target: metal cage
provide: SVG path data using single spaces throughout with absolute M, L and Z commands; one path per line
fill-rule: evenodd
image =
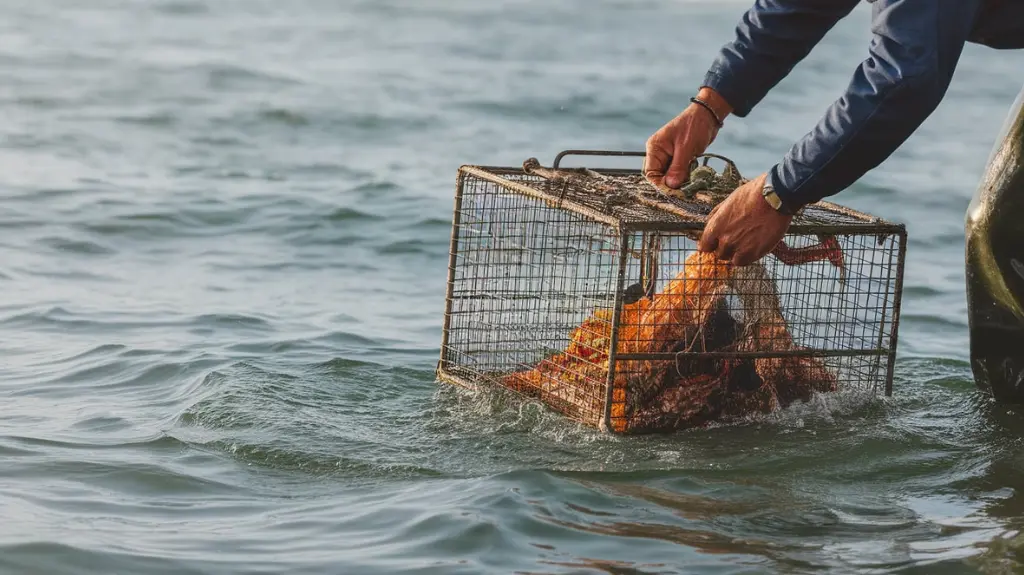
M 696 241 L 716 200 L 701 192 L 683 197 L 663 195 L 634 170 L 559 168 L 560 160 L 568 154 L 644 155 L 636 152 L 565 151 L 546 169 L 531 158 L 522 168 L 463 166 L 458 170 L 438 379 L 463 386 L 496 385 L 535 399 L 584 424 L 617 433 L 667 431 L 774 410 L 819 394 L 857 386 L 891 395 L 906 245 L 906 227 L 827 202 L 809 205 L 795 217 L 780 247 L 757 263 L 737 268 L 696 250 Z

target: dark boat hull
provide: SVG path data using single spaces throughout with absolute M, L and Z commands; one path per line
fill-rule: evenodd
M 1024 89 L 1015 102 L 991 154 L 985 173 L 968 210 L 966 221 L 966 285 L 970 338 L 970 357 L 976 384 L 998 401 L 1008 403 L 1024 403 Z

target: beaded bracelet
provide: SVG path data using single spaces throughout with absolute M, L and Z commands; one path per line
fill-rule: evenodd
M 723 127 L 723 122 L 718 115 L 710 105 L 702 100 L 696 97 L 691 97 L 690 102 L 697 104 L 705 108 L 714 118 L 716 123 L 719 128 Z

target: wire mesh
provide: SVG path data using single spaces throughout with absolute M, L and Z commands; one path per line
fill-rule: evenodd
M 546 402 L 570 416 L 595 424 L 605 401 L 605 378 L 592 375 L 607 367 L 607 342 L 599 336 L 610 332 L 611 316 L 581 326 L 591 309 L 611 309 L 614 304 L 614 284 L 620 244 L 616 228 L 568 210 L 553 208 L 538 199 L 512 192 L 499 183 L 463 173 L 460 179 L 460 200 L 456 215 L 457 249 L 453 249 L 444 361 L 450 374 L 472 384 L 485 379 Z M 559 366 L 552 357 L 567 344 L 567 335 L 576 329 L 580 343 L 572 351 L 582 359 L 582 366 Z M 529 176 L 508 175 L 509 181 L 531 181 Z M 515 372 L 527 372 L 536 367 L 535 377 L 518 376 Z
M 672 430 L 776 409 L 848 386 L 891 392 L 905 243 L 904 228 L 829 203 L 812 206 L 795 219 L 783 243 L 755 265 L 736 267 L 696 250 L 696 241 L 711 206 L 686 200 L 658 198 L 674 206 L 671 212 L 638 202 L 622 201 L 623 192 L 648 193 L 638 173 L 588 172 L 588 178 L 553 181 L 515 168 L 460 168 L 451 249 L 445 323 L 438 373 L 441 379 L 465 385 L 496 384 L 537 400 L 582 423 L 624 433 Z

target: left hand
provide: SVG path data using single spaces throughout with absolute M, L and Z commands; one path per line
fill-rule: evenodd
M 702 252 L 714 252 L 719 260 L 730 261 L 734 265 L 741 266 L 750 264 L 770 253 L 783 238 L 793 218 L 772 208 L 761 195 L 767 177 L 765 173 L 736 189 L 711 212 L 705 229 L 698 243 L 698 250 Z

